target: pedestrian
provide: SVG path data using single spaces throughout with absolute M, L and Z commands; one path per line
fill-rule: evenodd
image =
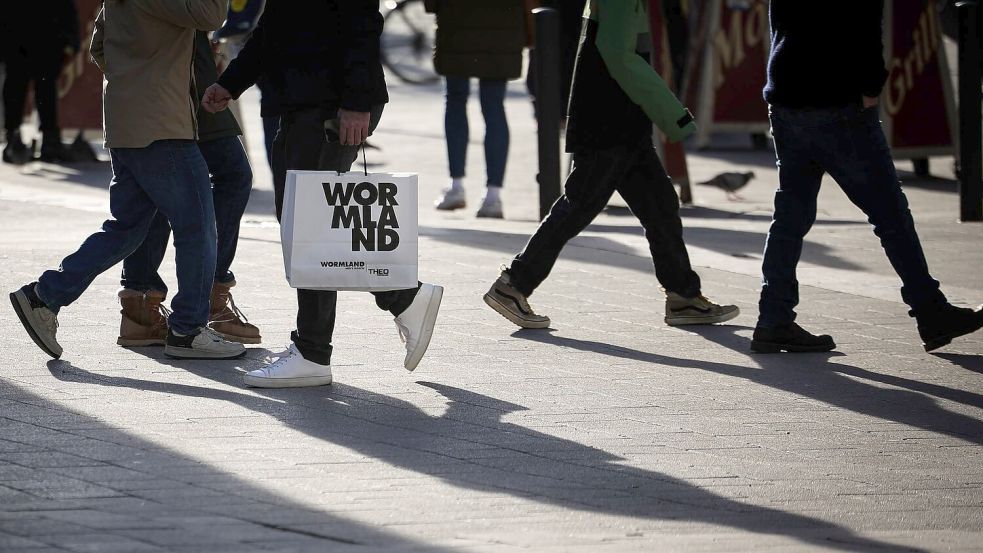
M 246 353 L 241 344 L 228 342 L 207 327 L 210 292 L 215 271 L 216 229 L 208 170 L 196 143 L 196 123 L 191 92 L 194 86 L 189 64 L 192 59 L 195 29 L 219 28 L 225 17 L 226 0 L 203 0 L 177 3 L 166 0 L 112 0 L 105 3 L 97 18 L 91 45 L 91 56 L 105 75 L 103 99 L 105 143 L 111 154 L 113 177 L 109 191 L 111 217 L 74 252 L 63 260 L 59 269 L 45 271 L 39 279 L 10 294 L 11 301 L 25 329 L 39 347 L 56 359 L 63 353 L 56 337 L 58 311 L 78 299 L 94 278 L 132 253 L 144 240 L 158 210 L 166 216 L 173 230 L 179 290 L 172 300 L 164 354 L 179 358 L 234 358 Z
M 469 133 L 467 106 L 472 78 L 478 78 L 478 94 L 485 125 L 484 149 L 487 173 L 485 193 L 477 213 L 478 217 L 503 218 L 501 191 L 504 181 L 510 138 L 504 103 L 508 80 L 520 78 L 522 69 L 522 52 L 527 42 L 527 20 L 524 0 L 474 0 L 468 1 L 426 0 L 427 10 L 436 14 L 437 29 L 435 38 L 434 65 L 436 72 L 445 78 L 446 101 L 444 125 L 451 182 L 435 203 L 437 210 L 458 210 L 467 206 L 464 182 Z
M 795 308 L 799 300 L 796 270 L 804 238 L 817 217 L 817 197 L 823 175 L 828 173 L 866 215 L 889 260 L 902 281 L 901 296 L 911 310 L 926 351 L 931 351 L 983 326 L 983 312 L 950 305 L 929 270 L 905 196 L 901 188 L 888 145 L 879 120 L 878 104 L 888 73 L 884 64 L 882 29 L 883 1 L 853 2 L 846 0 L 829 0 L 820 3 L 791 0 L 771 0 L 770 15 L 773 37 L 764 96 L 768 103 L 779 168 L 779 185 L 775 197 L 775 211 L 764 249 L 762 289 L 759 304 L 759 316 L 750 349 L 763 353 L 779 352 L 828 351 L 836 347 L 830 335 L 813 335 L 795 323 Z
M 566 150 L 573 155 L 573 168 L 565 182 L 564 191 L 527 244 L 493 284 L 483 299 L 489 306 L 515 324 L 525 328 L 547 328 L 551 319 L 535 313 L 526 300 L 548 275 L 567 241 L 576 236 L 603 210 L 614 191 L 618 191 L 643 226 L 655 267 L 656 275 L 666 294 L 665 323 L 672 325 L 720 323 L 735 318 L 739 313 L 737 306 L 716 304 L 702 295 L 700 279 L 692 269 L 683 239 L 678 196 L 653 147 L 652 123 L 656 124 L 672 141 L 679 141 L 696 130 L 691 113 L 680 103 L 647 61 L 651 49 L 645 3 L 617 0 L 597 0 L 590 3 L 572 84 L 566 135 Z
M 78 17 L 73 0 L 34 0 L 36 1 L 13 2 L 4 7 L 6 21 L 0 25 L 0 57 L 6 61 L 6 76 L 3 87 L 4 119 L 6 142 L 2 155 L 4 163 L 23 164 L 34 158 L 34 151 L 23 142 L 20 131 L 23 120 L 29 83 L 33 81 L 35 106 L 39 116 L 42 137 L 40 155 L 42 161 L 57 163 L 73 161 L 62 141 L 57 112 L 57 81 L 63 68 L 75 55 L 80 46 Z
M 312 170 L 349 171 L 360 146 L 377 126 L 388 98 L 380 55 L 380 39 L 383 23 L 376 0 L 301 0 L 268 3 L 258 25 L 240 52 L 214 85 L 207 89 L 201 104 L 209 111 L 217 112 L 262 78 L 274 93 L 264 97 L 262 116 L 280 117 L 280 127 L 273 144 L 274 187 L 277 218 L 281 215 L 287 170 Z M 291 334 L 292 346 L 276 362 L 246 374 L 243 381 L 249 386 L 278 388 L 331 384 L 332 336 L 335 324 L 337 291 L 298 289 L 297 329 Z M 373 293 L 379 307 L 392 313 L 406 349 L 404 368 L 413 370 L 424 355 L 431 338 L 443 291 L 442 287 L 424 283 L 415 288 Z
M 198 146 L 211 177 L 213 201 L 217 232 L 217 252 L 214 282 L 211 288 L 208 326 L 225 339 L 246 344 L 256 344 L 262 342 L 258 328 L 247 321 L 232 299 L 231 290 L 237 282 L 230 269 L 236 252 L 241 218 L 248 203 L 252 182 L 252 174 L 248 159 L 239 138 L 242 132 L 232 112 L 228 110 L 213 114 L 198 108 Z M 159 273 L 171 232 L 167 218 L 159 211 L 154 218 L 147 236 L 139 248 L 124 260 L 119 298 L 122 306 L 120 333 L 117 343 L 125 347 L 165 345 L 167 331 L 166 316 L 162 306 L 168 290 Z M 194 47 L 194 71 L 196 90 L 202 92 L 217 79 L 215 60 L 207 32 L 196 31 Z

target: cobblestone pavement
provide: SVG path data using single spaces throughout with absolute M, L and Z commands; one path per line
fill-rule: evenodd
M 8 306 L 0 311 L 0 551 L 198 552 L 312 551 L 980 551 L 983 534 L 983 333 L 925 355 L 896 289 L 899 284 L 863 217 L 830 181 L 822 192 L 820 220 L 808 239 L 800 272 L 803 326 L 833 334 L 840 348 L 828 355 L 758 356 L 747 351 L 755 318 L 760 255 L 776 178 L 772 156 L 736 144 L 689 158 L 695 181 L 725 170 L 754 170 L 757 176 L 740 202 L 727 202 L 719 190 L 696 186 L 697 206 L 683 210 L 687 242 L 708 296 L 740 305 L 743 314 L 729 325 L 694 329 L 668 329 L 644 240 L 629 212 L 613 206 L 569 246 L 532 303 L 555 321 L 548 331 L 519 331 L 483 305 L 479 296 L 536 226 L 535 133 L 528 100 L 515 82 L 507 99 L 513 138 L 503 221 L 474 220 L 484 172 L 478 107 L 473 105 L 468 210 L 439 214 L 429 207 L 445 182 L 440 88 L 411 88 L 393 83 L 393 99 L 368 155 L 373 170 L 420 172 L 421 277 L 447 287 L 437 332 L 427 357 L 415 373 L 405 373 L 396 329 L 365 293 L 341 294 L 334 359 L 335 384 L 311 390 L 243 389 L 240 375 L 284 347 L 295 311 L 294 296 L 284 279 L 253 95 L 245 99 L 248 143 L 258 174 L 236 262 L 236 301 L 263 332 L 264 343 L 236 362 L 172 361 L 157 348 L 117 348 L 117 269 L 110 270 L 61 316 L 62 361 L 50 361 L 31 343 Z M 107 166 L 0 168 L 0 285 L 10 291 L 60 262 L 106 215 Z M 899 161 L 931 267 L 953 301 L 970 306 L 983 301 L 983 224 L 956 224 L 957 199 L 946 159 L 932 163 L 942 178 L 914 181 Z M 162 274 L 173 285 L 173 261 L 168 259 Z

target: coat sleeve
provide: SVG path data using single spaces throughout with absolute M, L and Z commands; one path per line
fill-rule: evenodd
M 94 23 L 93 33 L 90 45 L 90 56 L 93 62 L 98 66 L 101 71 L 105 72 L 104 43 L 105 9 L 103 6 L 100 10 Z
M 180 27 L 206 31 L 215 30 L 222 26 L 226 18 L 228 7 L 228 0 L 144 0 L 139 4 L 146 12 Z
M 216 81 L 219 85 L 228 90 L 232 97 L 238 99 L 243 92 L 256 83 L 264 71 L 263 62 L 263 43 L 266 32 L 264 23 L 267 19 L 267 15 L 274 7 L 268 6 L 266 11 L 261 17 L 256 27 L 243 46 L 240 52 L 230 63 Z
M 691 114 L 675 96 L 661 77 L 636 51 L 637 41 L 637 21 L 645 15 L 637 0 L 598 0 L 598 30 L 596 44 L 604 64 L 613 78 L 632 101 L 639 105 L 653 123 L 673 142 L 681 140 L 694 132 L 696 127 Z
M 342 43 L 346 49 L 343 58 L 343 85 L 340 103 L 341 108 L 352 111 L 367 112 L 371 109 L 371 93 L 374 86 L 373 77 L 378 71 L 381 64 L 380 42 L 383 25 L 383 18 L 378 9 L 378 2 L 374 0 L 343 0 L 339 5 L 341 19 Z
M 857 4 L 860 10 L 858 22 L 860 26 L 858 35 L 863 37 L 863 42 L 860 46 L 861 61 L 863 65 L 861 89 L 863 95 L 869 97 L 879 97 L 882 92 L 888 75 L 883 56 L 883 0 L 870 0 Z

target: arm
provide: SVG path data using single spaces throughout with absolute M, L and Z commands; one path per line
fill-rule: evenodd
M 360 112 L 369 112 L 372 107 L 368 98 L 374 84 L 373 77 L 381 65 L 380 48 L 380 39 L 384 21 L 378 10 L 378 2 L 374 0 L 345 0 L 339 3 L 341 22 L 342 39 L 345 49 L 343 60 L 343 84 L 340 102 L 340 107 L 346 110 Z
M 105 72 L 104 43 L 105 8 L 103 6 L 95 19 L 93 34 L 90 45 L 90 56 L 93 61 L 99 68 L 103 72 Z
M 157 17 L 178 26 L 182 27 L 208 31 L 218 29 L 226 19 L 228 4 L 228 0 L 144 0 L 141 4 L 142 8 Z
M 608 71 L 631 100 L 640 106 L 652 122 L 672 141 L 679 141 L 695 131 L 696 127 L 691 115 L 671 91 L 665 82 L 651 66 L 635 52 L 637 41 L 637 20 L 644 15 L 638 13 L 639 8 L 636 0 L 598 0 L 599 9 L 596 45 Z
M 70 0 L 62 0 L 61 10 L 59 15 L 63 19 L 59 21 L 60 31 L 60 37 L 62 40 L 62 45 L 73 52 L 78 52 L 80 45 L 80 32 L 78 15 L 74 1 Z
M 237 98 L 247 89 L 253 85 L 264 72 L 263 61 L 263 44 L 265 35 L 264 24 L 270 12 L 275 9 L 273 3 L 271 2 L 252 33 L 237 56 L 233 59 L 217 81 L 220 86 L 228 91 L 233 98 Z
M 880 96 L 888 75 L 883 58 L 883 0 L 874 0 L 856 4 L 861 11 L 858 15 L 858 35 L 863 38 L 860 47 L 861 62 L 864 76 L 861 88 L 863 96 L 870 98 L 876 98 Z

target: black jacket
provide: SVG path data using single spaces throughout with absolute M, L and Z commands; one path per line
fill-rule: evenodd
M 770 15 L 772 46 L 768 69 L 768 82 L 764 89 L 764 98 L 768 103 L 793 108 L 813 108 L 836 107 L 861 102 L 862 96 L 877 97 L 881 93 L 888 74 L 884 64 L 882 32 L 883 0 L 824 0 L 820 2 L 797 0 L 771 0 Z
M 320 106 L 328 113 L 339 108 L 367 112 L 373 106 L 388 102 L 388 97 L 380 56 L 380 37 L 384 23 L 376 0 L 276 0 L 268 3 L 259 23 L 239 54 L 217 81 L 236 98 L 262 76 L 265 80 L 262 116 L 277 116 L 286 111 Z

